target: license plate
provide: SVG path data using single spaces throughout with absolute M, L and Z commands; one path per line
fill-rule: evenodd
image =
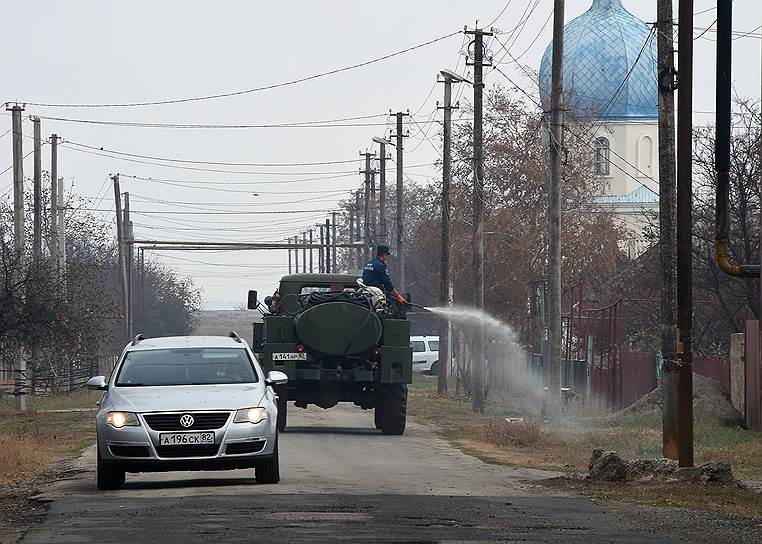
M 190 445 L 213 444 L 215 443 L 215 433 L 211 432 L 201 432 L 197 433 L 163 433 L 159 435 L 160 445 L 164 446 L 181 445 Z
M 302 352 L 300 353 L 272 353 L 272 361 L 307 361 L 307 353 Z

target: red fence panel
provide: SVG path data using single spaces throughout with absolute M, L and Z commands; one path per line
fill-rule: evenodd
M 693 368 L 694 372 L 716 380 L 723 384 L 726 392 L 730 392 L 730 366 L 728 361 L 718 357 L 696 357 L 693 361 Z
M 623 408 L 628 406 L 643 396 L 654 390 L 657 385 L 655 366 L 655 354 L 651 352 L 620 351 L 621 407 Z

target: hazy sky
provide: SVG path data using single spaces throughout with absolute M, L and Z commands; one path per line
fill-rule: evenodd
M 391 109 L 418 112 L 409 123 L 406 162 L 411 179 L 421 181 L 440 174 L 429 166 L 438 156 L 423 132 L 436 144 L 438 127 L 426 122 L 441 118 L 434 105 L 441 95 L 441 85 L 433 87 L 439 68 L 463 69 L 462 35 L 458 35 L 376 64 L 287 87 L 226 98 L 178 104 L 127 108 L 74 108 L 27 106 L 25 114 L 76 119 L 146 123 L 273 124 L 378 115 L 351 123 L 368 125 L 323 128 L 177 129 L 114 126 L 43 120 L 43 136 L 54 132 L 67 141 L 59 150 L 59 173 L 80 194 L 93 197 L 104 221 L 113 222 L 113 192 L 107 182 L 109 173 L 122 173 L 122 190 L 130 192 L 137 239 L 273 241 L 297 234 L 325 218 L 325 212 L 360 185 L 358 151 L 371 147 L 371 136 L 388 134 L 386 113 Z M 217 94 L 269 85 L 367 61 L 480 23 L 486 26 L 509 4 L 494 26 L 507 34 L 528 16 L 511 50 L 514 55 L 527 51 L 520 61 L 535 70 L 550 39 L 552 0 L 415 1 L 360 2 L 149 1 L 50 1 L 5 3 L 0 48 L 5 51 L 1 91 L 2 101 L 57 103 L 119 103 L 153 101 Z M 287 267 L 286 251 L 218 253 L 166 253 L 156 256 L 203 287 L 208 308 L 225 308 L 244 301 L 247 288 L 271 291 Z M 762 5 L 758 0 L 735 0 L 735 30 L 755 33 L 735 40 L 734 78 L 737 95 L 759 97 Z M 696 40 L 696 110 L 714 111 L 714 31 Z M 77 144 L 145 156 L 228 163 L 273 163 L 279 167 L 194 164 L 92 154 Z M 625 0 L 625 6 L 645 21 L 655 21 L 656 0 Z M 706 28 L 716 19 L 712 0 L 696 0 L 696 26 Z M 536 85 L 514 64 L 503 64 L 500 69 L 536 96 Z M 0 171 L 11 164 L 11 139 L 9 133 L 0 139 Z M 566 21 L 587 10 L 592 0 L 567 0 Z M 10 195 L 11 170 L 0 175 L 0 195 Z M 280 164 L 352 160 L 356 162 L 293 167 Z M 486 75 L 488 84 L 508 84 L 496 70 Z M 175 180 L 161 183 L 133 179 L 128 176 Z M 44 147 L 43 168 L 49 169 L 49 146 Z M 711 120 L 711 114 L 696 114 L 697 123 Z M 25 175 L 31 175 L 31 155 L 25 162 Z M 6 117 L 0 135 L 10 128 L 10 117 Z M 24 139 L 24 153 L 31 151 L 31 139 Z M 500 58 L 500 45 L 492 42 L 491 49 Z M 23 130 L 31 137 L 32 125 L 27 120 Z M 310 210 L 299 214 L 266 212 Z M 196 215 L 207 209 L 225 213 Z M 163 214 L 156 211 L 191 212 Z

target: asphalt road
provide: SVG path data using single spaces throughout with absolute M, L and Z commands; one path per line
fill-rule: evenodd
M 585 542 L 741 542 L 758 533 L 758 521 L 614 503 L 600 503 L 590 499 L 550 494 L 532 483 L 552 473 L 485 464 L 456 450 L 427 427 L 412 423 L 403 437 L 385 437 L 372 428 L 372 413 L 350 407 L 329 409 L 290 410 L 290 429 L 281 436 L 281 484 L 257 485 L 252 471 L 162 473 L 129 475 L 124 490 L 100 493 L 94 486 L 94 448 L 88 449 L 63 478 L 49 485 L 38 498 L 50 507 L 43 521 L 32 528 L 21 542 L 32 544 L 96 542 L 117 543 L 285 542 L 289 543 L 360 542 Z

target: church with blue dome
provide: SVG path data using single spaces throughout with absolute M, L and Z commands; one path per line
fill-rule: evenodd
M 627 251 L 634 257 L 642 251 L 642 230 L 647 212 L 658 211 L 658 125 L 657 36 L 651 27 L 628 11 L 621 0 L 594 0 L 589 10 L 567 23 L 564 28 L 564 103 L 566 109 L 592 127 L 590 137 L 594 149 L 595 173 L 604 180 L 604 193 L 593 198 L 601 207 L 608 208 L 623 222 L 633 236 Z M 539 91 L 543 109 L 549 111 L 551 80 L 552 42 L 543 54 L 539 74 Z

